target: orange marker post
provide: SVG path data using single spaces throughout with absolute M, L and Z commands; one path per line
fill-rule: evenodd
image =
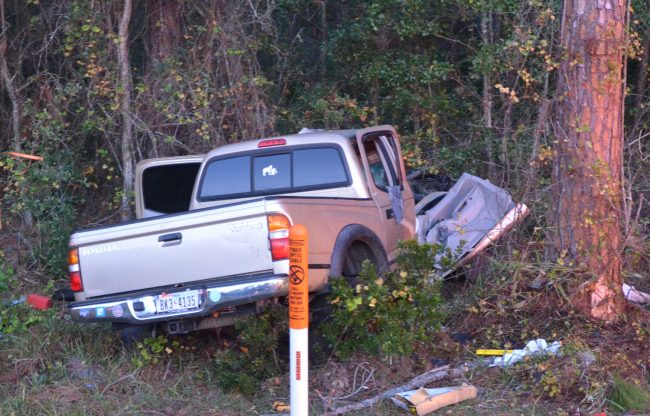
M 309 324 L 308 269 L 308 234 L 306 229 L 303 225 L 297 224 L 290 228 L 289 235 L 289 316 L 290 338 L 290 412 L 292 416 L 308 416 L 308 328 Z

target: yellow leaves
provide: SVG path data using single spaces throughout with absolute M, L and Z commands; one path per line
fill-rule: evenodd
M 478 307 L 474 306 L 469 306 L 471 307 L 466 308 L 467 311 L 471 313 L 478 314 L 479 314 L 480 311 Z
M 509 89 L 511 88 L 506 87 L 499 83 L 498 82 L 495 86 L 499 91 L 507 97 L 510 101 L 514 103 L 518 103 L 520 101 L 515 92 L 516 91 Z
M 534 80 L 532 75 L 525 69 L 519 69 L 521 70 L 517 71 L 518 74 L 527 86 L 531 84 Z

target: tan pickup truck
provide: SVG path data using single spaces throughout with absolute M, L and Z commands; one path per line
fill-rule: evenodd
M 390 125 L 357 130 L 329 131 L 306 130 L 298 134 L 255 140 L 218 147 L 206 155 L 145 160 L 137 164 L 136 209 L 138 220 L 120 224 L 74 232 L 69 241 L 69 261 L 70 283 L 76 300 L 68 305 L 72 319 L 82 322 L 112 322 L 123 326 L 161 324 L 166 332 L 177 333 L 230 324 L 235 319 L 287 294 L 288 250 L 288 228 L 295 223 L 304 224 L 309 232 L 309 287 L 312 294 L 326 290 L 329 277 L 356 276 L 364 260 L 369 259 L 380 270 L 387 270 L 395 259 L 398 241 L 416 237 L 416 208 L 413 193 L 407 179 L 397 134 Z M 483 193 L 486 197 L 479 200 L 481 186 L 494 186 L 471 177 L 467 186 L 459 191 L 432 195 L 421 202 L 419 221 L 426 227 L 418 232 L 420 240 L 447 243 L 451 227 L 441 229 L 441 225 L 451 224 L 452 231 L 475 222 L 482 227 L 474 233 L 460 233 L 471 237 L 472 241 L 463 240 L 463 257 L 469 258 L 475 250 L 495 238 L 522 215 L 513 215 L 517 207 L 505 192 L 495 187 Z M 495 209 L 488 220 L 484 217 L 486 203 Z M 495 202 L 485 201 L 495 196 L 494 191 L 500 195 Z M 463 211 L 474 213 L 463 221 Z M 435 211 L 435 218 L 426 214 Z

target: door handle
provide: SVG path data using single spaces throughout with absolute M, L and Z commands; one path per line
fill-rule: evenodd
M 392 208 L 385 210 L 387 220 L 388 219 L 393 219 L 394 217 L 394 212 Z
M 162 235 L 158 237 L 158 242 L 163 243 L 178 242 L 180 243 L 182 239 L 182 234 L 179 232 L 175 233 L 173 233 Z

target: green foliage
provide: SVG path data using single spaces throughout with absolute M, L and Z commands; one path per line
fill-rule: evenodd
M 36 310 L 24 302 L 16 303 L 3 300 L 0 304 L 0 333 L 12 335 L 21 335 L 25 333 L 30 326 L 41 322 L 49 315 L 53 313 L 51 310 L 47 311 L 40 311 Z
M 442 252 L 440 247 L 429 245 L 418 245 L 416 241 L 401 242 L 397 271 L 387 273 L 380 277 L 372 264 L 366 261 L 353 287 L 347 280 L 342 278 L 333 280 L 330 301 L 333 307 L 331 320 L 322 324 L 322 329 L 327 339 L 335 346 L 337 355 L 344 357 L 355 351 L 361 351 L 373 354 L 402 355 L 411 354 L 417 342 L 425 342 L 432 333 L 439 328 L 443 317 L 439 307 L 441 302 L 440 291 L 440 283 L 433 274 L 436 255 Z
M 165 357 L 169 356 L 181 346 L 178 340 L 172 340 L 162 335 L 160 335 L 154 338 L 145 338 L 143 341 L 136 344 L 136 350 L 131 359 L 132 363 L 135 367 L 140 368 L 151 365 L 156 365 Z
M 647 386 L 639 383 L 628 381 L 618 376 L 616 376 L 612 382 L 608 401 L 615 406 L 617 410 L 630 411 L 641 411 L 650 409 L 650 392 Z
M 236 345 L 228 344 L 216 352 L 213 361 L 213 373 L 220 386 L 227 391 L 237 391 L 245 395 L 251 395 L 259 391 L 260 382 L 279 375 L 287 369 L 287 363 L 281 361 L 277 353 L 280 337 L 288 332 L 286 308 L 276 306 L 269 309 L 260 315 L 252 316 L 236 324 L 235 328 L 238 332 Z
M 42 140 L 41 144 L 30 151 L 37 155 L 43 155 L 43 161 L 25 161 L 21 159 L 8 159 L 0 160 L 0 166 L 7 174 L 6 192 L 2 199 L 10 212 L 23 217 L 24 221 L 34 224 L 37 237 L 32 254 L 36 261 L 48 272 L 55 276 L 65 269 L 68 238 L 75 224 L 77 212 L 75 206 L 84 202 L 82 190 L 86 189 L 89 185 L 77 167 L 74 152 L 67 146 L 71 139 L 62 136 L 61 126 L 46 111 L 35 114 L 37 121 L 32 135 Z
M 320 88 L 316 88 L 312 91 L 308 91 L 294 102 L 291 109 L 280 111 L 277 121 L 279 130 L 290 132 L 298 132 L 302 127 L 333 129 L 360 127 L 367 125 L 373 112 L 372 108 L 360 105 L 356 99 Z
M 9 290 L 10 280 L 14 275 L 14 271 L 13 267 L 7 265 L 3 259 L 4 253 L 0 249 L 0 294 Z

